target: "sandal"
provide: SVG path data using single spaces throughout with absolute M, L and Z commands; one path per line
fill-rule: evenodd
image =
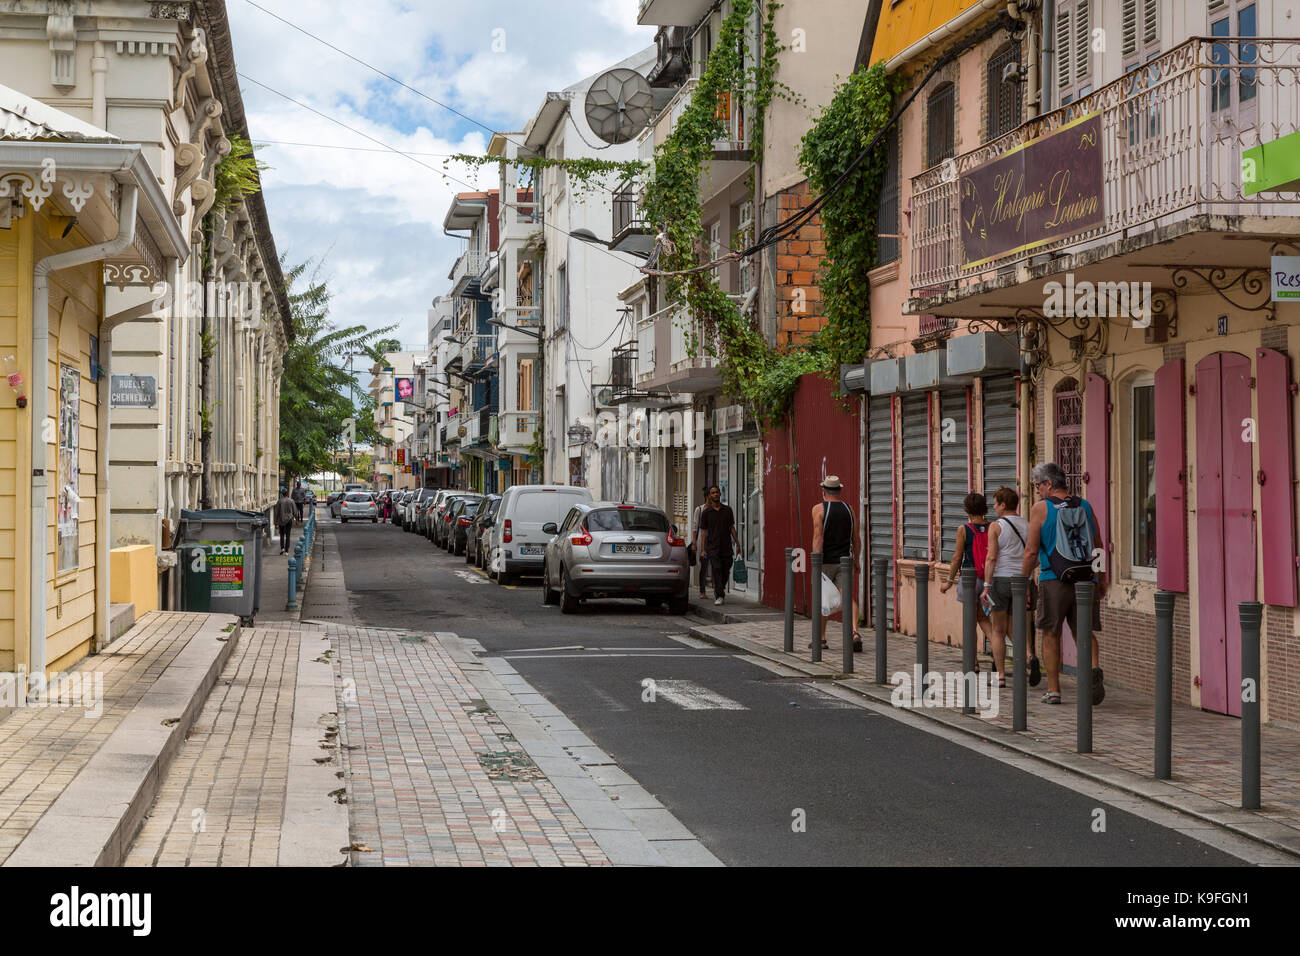
M 856 652 L 863 652 L 863 645 L 860 633 L 856 629 L 853 632 L 853 650 Z
M 1046 692 L 1041 699 L 1043 703 L 1057 705 L 1061 704 L 1061 694 L 1058 692 Z
M 822 640 L 821 645 L 821 649 L 829 649 L 829 645 L 826 640 Z M 809 650 L 813 648 L 813 643 L 809 642 L 808 646 Z
M 1007 687 L 1007 682 L 1005 676 L 999 676 L 999 688 L 1004 689 Z
M 1031 656 L 1029 663 L 1029 673 L 1028 680 L 1029 686 L 1037 686 L 1041 681 L 1041 672 L 1039 660 L 1036 656 Z

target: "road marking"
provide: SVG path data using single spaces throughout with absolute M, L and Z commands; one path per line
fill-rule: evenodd
M 682 634 L 672 633 L 664 634 L 664 636 L 674 641 L 694 649 L 701 649 L 717 646 L 705 641 Z
M 655 697 L 660 697 L 687 710 L 705 710 L 709 709 L 728 710 L 746 710 L 746 706 L 688 680 L 654 680 Z
M 499 656 L 512 660 L 537 660 L 626 658 L 637 657 L 684 659 L 732 659 L 734 655 L 720 654 L 706 655 L 688 654 L 668 649 L 662 649 L 655 653 L 601 653 L 591 652 L 579 654 L 528 654 L 504 653 Z
M 466 570 L 453 570 L 452 574 L 472 584 L 483 584 L 488 583 L 486 578 L 477 576 Z

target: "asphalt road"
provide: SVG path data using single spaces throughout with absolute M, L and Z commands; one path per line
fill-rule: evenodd
M 1174 831 L 824 692 L 807 679 L 783 678 L 733 652 L 686 638 L 687 621 L 630 601 L 593 602 L 571 617 L 543 604 L 537 579 L 504 589 L 424 539 L 389 525 L 325 520 L 326 533 L 337 533 L 352 612 L 365 625 L 455 632 L 508 659 L 517 670 L 695 833 L 715 855 L 730 865 L 956 865 L 1193 866 L 1239 865 L 1242 861 Z M 1093 830 L 1098 806 L 1105 810 L 1105 832 Z M 654 701 L 647 701 L 647 678 L 654 682 Z

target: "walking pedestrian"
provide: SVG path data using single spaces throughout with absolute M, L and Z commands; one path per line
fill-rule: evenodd
M 972 492 L 965 497 L 963 506 L 969 520 L 957 529 L 952 560 L 947 578 L 940 588 L 940 593 L 946 593 L 956 581 L 963 567 L 970 567 L 976 569 L 975 608 L 976 622 L 985 639 L 990 639 L 991 623 L 980 602 L 980 597 L 984 589 L 983 576 L 986 562 L 988 544 L 987 501 L 984 495 L 978 492 Z M 966 597 L 959 587 L 958 602 L 964 602 Z
M 985 584 L 980 601 L 991 606 L 989 614 L 992 626 L 992 652 L 1000 687 L 1006 687 L 1006 640 L 1009 628 L 1011 607 L 1011 577 L 1021 571 L 1028 532 L 1028 521 L 1018 514 L 1019 494 L 1015 489 L 1003 486 L 994 493 L 994 506 L 997 518 L 988 529 L 988 553 L 983 572 Z M 1041 680 L 1040 664 L 1030 644 L 1028 662 L 1028 684 L 1035 687 Z
M 289 494 L 287 486 L 280 486 L 280 496 L 275 507 L 275 518 L 280 536 L 280 554 L 287 554 L 289 550 L 289 545 L 294 518 L 298 512 L 298 507 Z
M 836 586 L 840 587 L 841 559 L 845 556 L 854 556 L 856 565 L 857 550 L 852 509 L 842 499 L 842 483 L 838 476 L 828 474 L 822 483 L 823 501 L 814 506 L 811 512 L 813 525 L 812 552 L 822 554 L 822 574 Z M 853 631 L 853 649 L 859 653 L 862 649 L 861 635 L 858 630 L 859 608 L 855 589 L 852 597 Z M 826 633 L 829 617 L 823 616 L 821 624 L 821 646 L 827 648 Z
M 709 486 L 705 486 L 702 490 L 704 499 L 695 511 L 691 522 L 692 541 L 696 554 L 698 569 L 698 581 L 699 595 L 700 599 L 706 599 L 709 580 L 709 564 L 700 553 L 699 541 L 700 525 L 700 520 L 704 512 L 709 506 Z
M 708 560 L 715 596 L 714 606 L 723 605 L 733 557 L 733 543 L 739 549 L 734 514 L 730 507 L 722 503 L 719 485 L 714 485 L 709 488 L 708 506 L 700 516 L 700 560 Z
M 1100 605 L 1105 586 L 1104 575 L 1094 573 L 1093 557 L 1102 547 L 1099 527 L 1091 505 L 1085 498 L 1070 494 L 1065 473 L 1056 462 L 1046 462 L 1035 467 L 1030 474 L 1035 490 L 1042 499 L 1034 504 L 1029 516 L 1029 532 L 1022 565 L 1023 574 L 1038 570 L 1038 592 L 1036 626 L 1042 633 L 1043 657 L 1047 672 L 1048 690 L 1042 699 L 1045 704 L 1060 704 L 1061 630 L 1063 622 L 1069 621 L 1072 635 L 1077 635 L 1077 610 L 1074 584 L 1095 579 L 1097 586 L 1092 611 L 1093 639 L 1091 643 L 1091 692 L 1094 705 L 1101 703 L 1105 695 L 1102 670 L 1099 665 Z
M 306 495 L 301 483 L 301 479 L 296 479 L 291 498 L 295 505 L 297 521 L 301 522 L 303 518 L 303 506 Z

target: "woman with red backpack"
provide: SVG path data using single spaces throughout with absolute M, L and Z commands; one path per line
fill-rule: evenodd
M 991 621 L 980 600 L 984 589 L 983 573 L 988 553 L 988 537 L 989 525 L 985 517 L 988 511 L 986 497 L 977 491 L 966 495 L 963 506 L 969 520 L 958 528 L 952 560 L 947 579 L 940 587 L 940 593 L 946 593 L 958 579 L 963 566 L 976 569 L 977 577 L 975 589 L 976 613 L 976 622 L 986 641 L 991 635 Z M 959 587 L 958 602 L 964 602 L 965 597 Z

